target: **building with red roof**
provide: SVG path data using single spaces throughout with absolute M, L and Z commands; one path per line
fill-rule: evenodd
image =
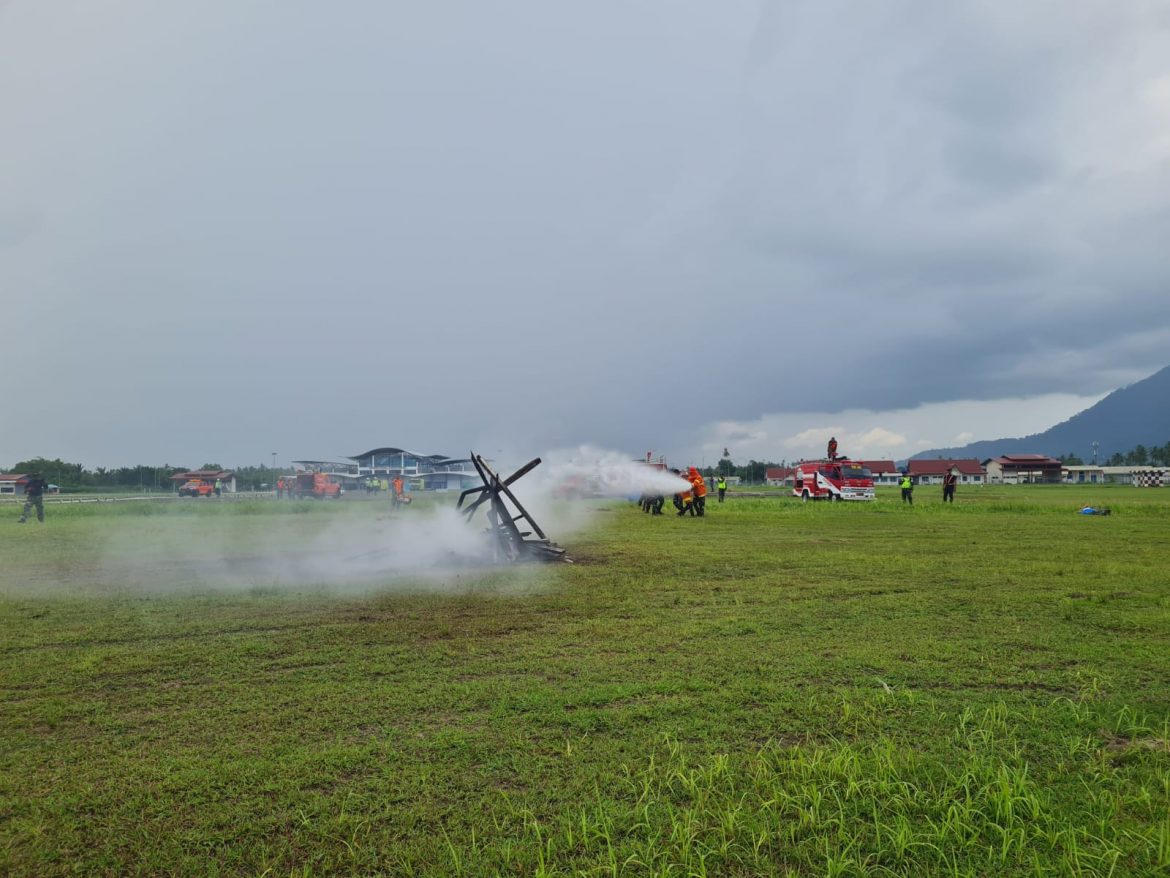
M 784 486 L 791 487 L 794 483 L 794 468 L 790 467 L 768 467 L 765 472 L 765 484 L 772 486 Z
M 894 460 L 858 460 L 859 464 L 869 470 L 873 478 L 875 485 L 894 485 L 898 483 L 900 478 L 900 471 Z
M 0 495 L 23 495 L 29 476 L 26 474 L 18 474 L 0 473 Z

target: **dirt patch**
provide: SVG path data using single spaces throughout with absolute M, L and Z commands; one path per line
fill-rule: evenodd
M 1099 733 L 1103 740 L 1105 749 L 1114 752 L 1122 752 L 1138 750 L 1162 752 L 1170 752 L 1170 741 L 1153 736 L 1129 737 L 1112 733 L 1101 729 Z

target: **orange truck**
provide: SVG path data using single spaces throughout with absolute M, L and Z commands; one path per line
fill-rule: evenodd
M 179 488 L 178 493 L 180 497 L 186 496 L 195 497 L 208 497 L 214 495 L 214 487 L 213 483 L 199 479 L 190 479 Z
M 341 485 L 324 473 L 315 473 L 303 472 L 297 473 L 291 487 L 291 493 L 294 498 L 301 499 L 337 499 L 342 493 Z

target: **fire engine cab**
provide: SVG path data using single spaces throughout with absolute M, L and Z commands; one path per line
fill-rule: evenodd
M 829 501 L 852 500 L 873 500 L 875 495 L 872 473 L 860 463 L 839 457 L 834 459 L 804 461 L 794 464 L 794 480 L 793 495 L 805 501 L 812 499 L 824 499 Z

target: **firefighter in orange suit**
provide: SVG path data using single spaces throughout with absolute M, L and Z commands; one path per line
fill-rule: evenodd
M 698 472 L 697 468 L 689 468 L 687 477 L 692 486 L 693 501 L 692 504 L 693 514 L 702 517 L 705 511 L 705 498 L 707 491 L 706 481 L 702 475 Z

